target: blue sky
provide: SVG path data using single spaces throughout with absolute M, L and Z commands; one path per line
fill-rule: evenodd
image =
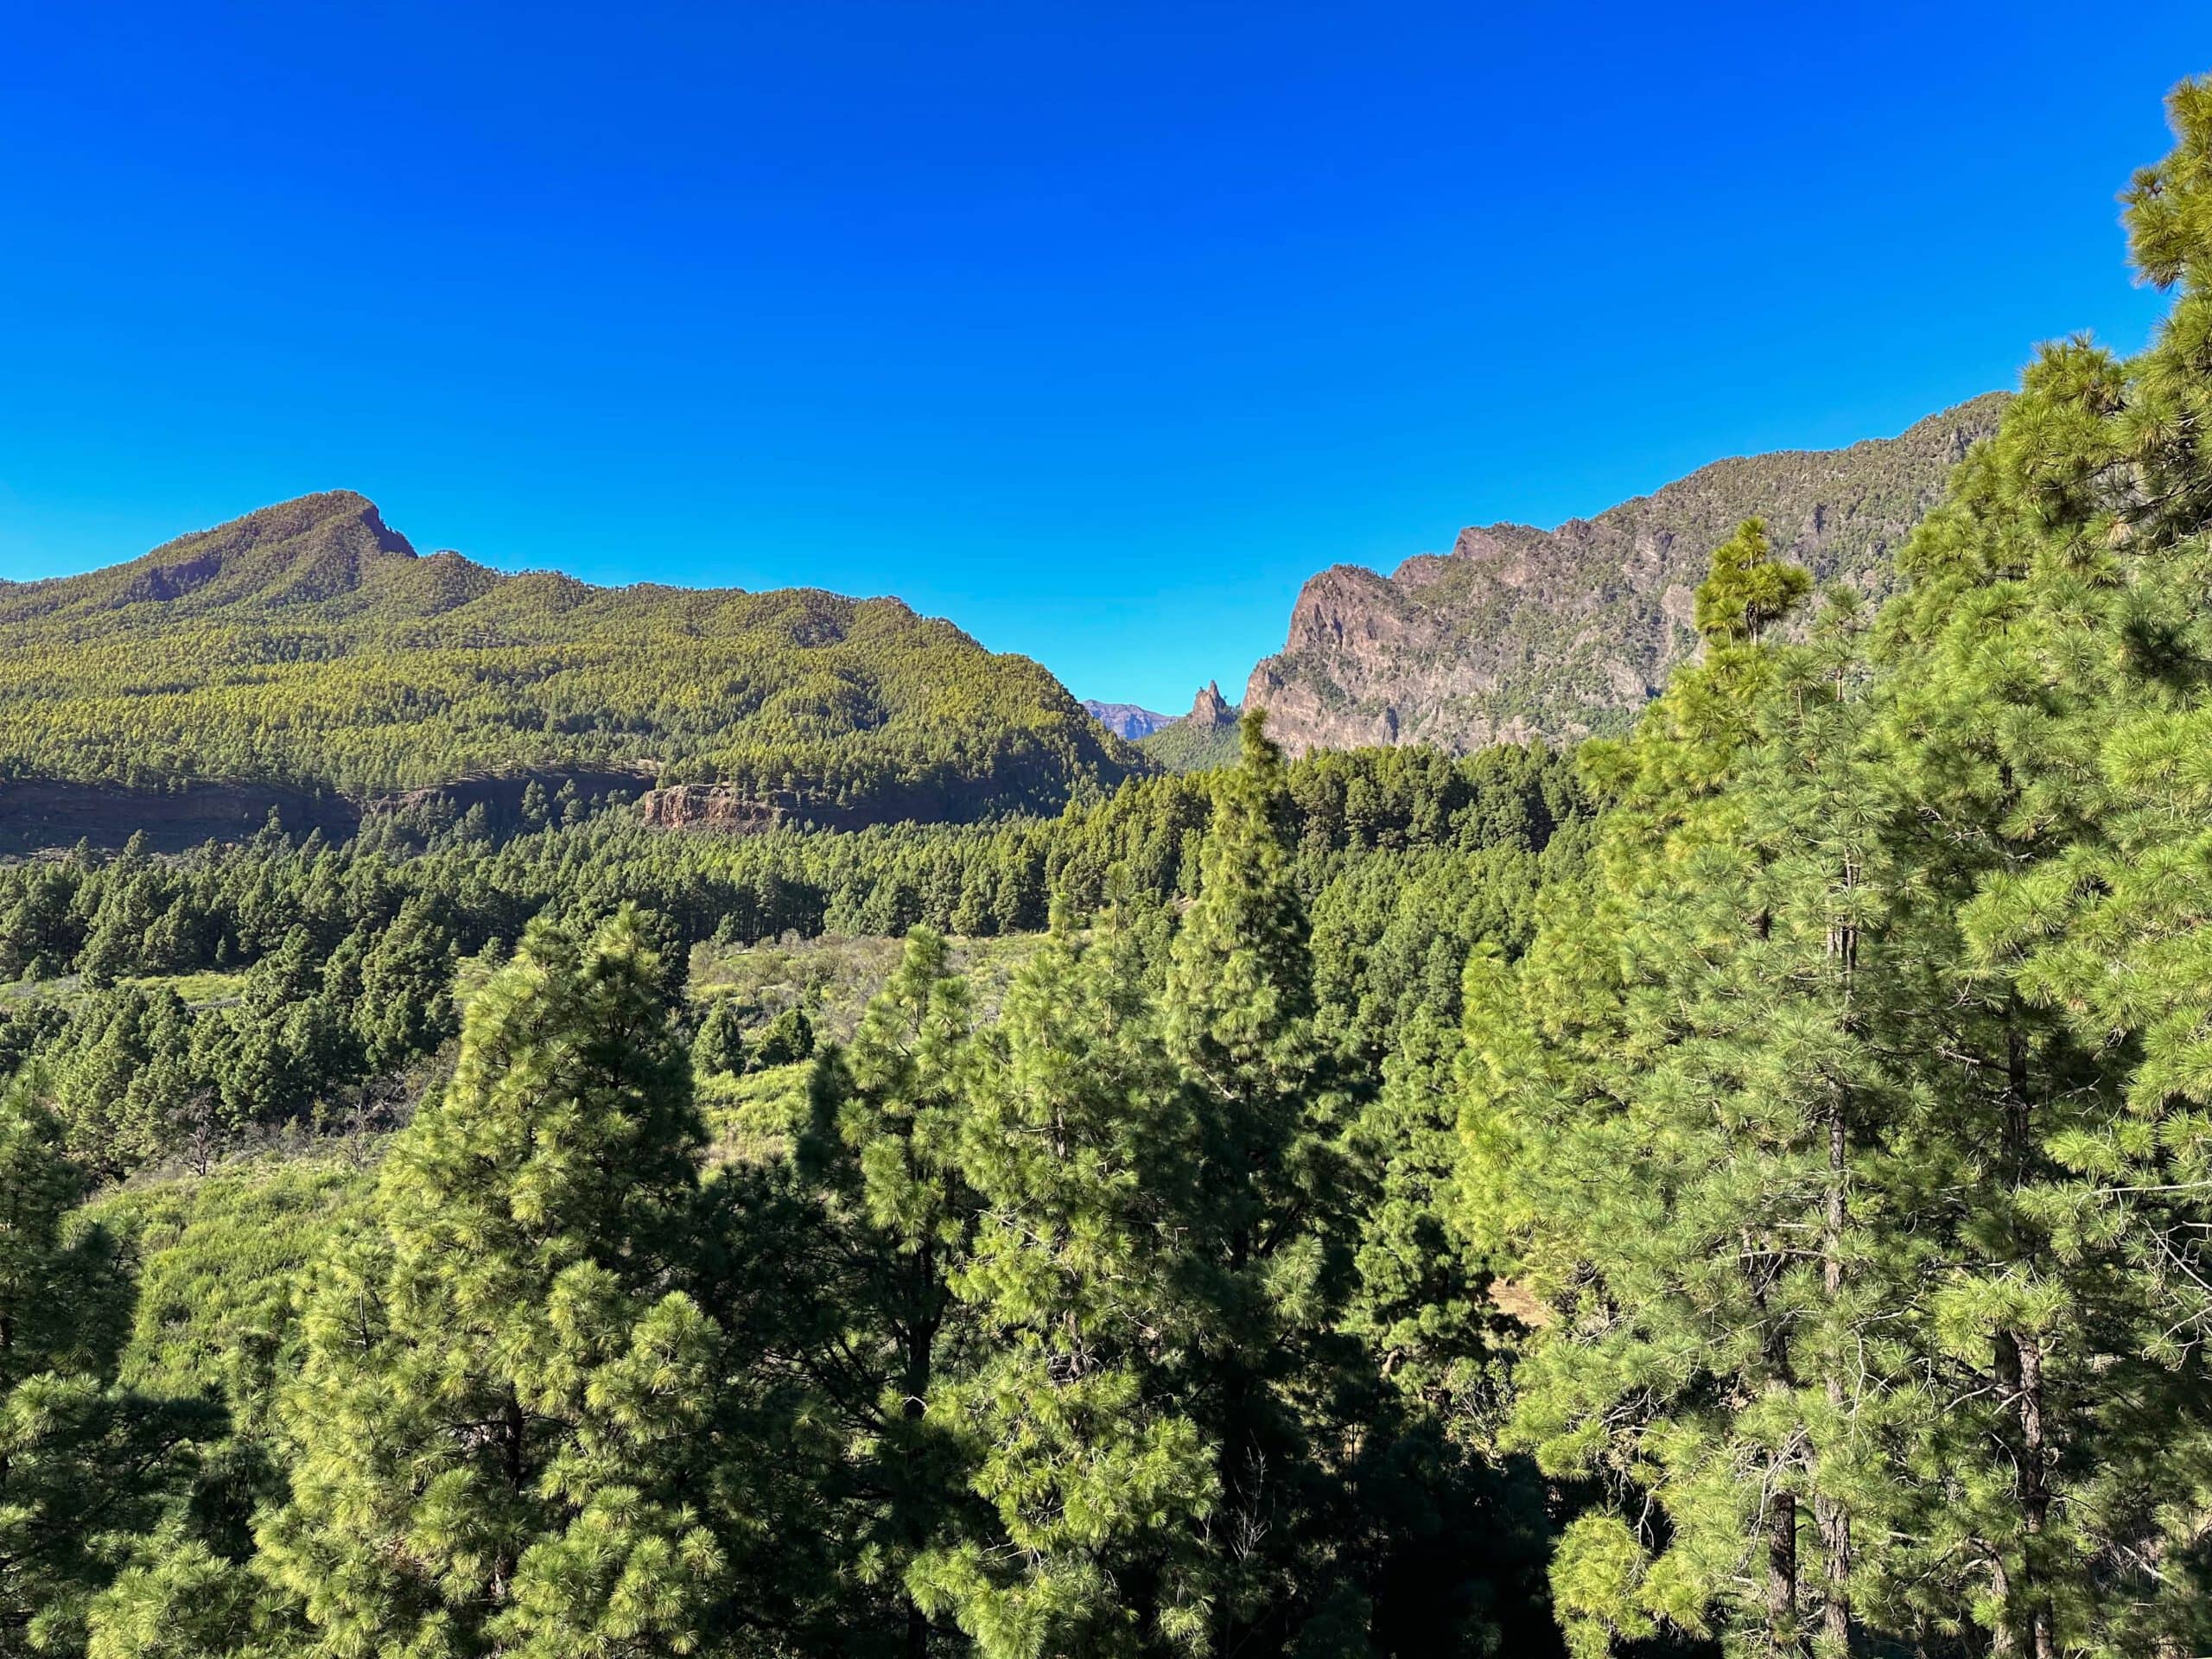
M 2092 22 L 2076 4 L 1490 6 L 751 4 L 670 7 L 37 6 L 0 0 L 0 575 L 22 578 L 93 567 L 275 499 L 334 486 L 363 490 L 420 546 L 590 577 L 890 592 L 1050 665 L 1076 692 L 1179 709 L 1207 677 L 1236 695 L 1313 570 L 1445 547 L 1462 524 L 1590 513 L 1722 454 L 1882 435 L 2012 377 L 2034 340 L 2083 327 L 2132 348 L 2160 307 L 2127 281 L 2113 192 L 2164 148 L 2163 91 L 2212 63 L 2212 8 L 2140 0 Z

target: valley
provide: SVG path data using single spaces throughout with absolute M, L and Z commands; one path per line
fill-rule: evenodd
M 1076 699 L 1046 668 L 886 596 L 590 583 L 417 550 L 359 493 L 304 495 L 86 574 L 0 586 L 0 1655 L 150 1659 L 2183 1659 L 2212 1647 L 2212 77 L 2171 92 L 2172 147 L 2122 194 L 2132 271 L 2168 308 L 2139 353 L 2058 337 L 1997 392 L 1849 448 L 1727 459 L 1586 521 L 1465 530 L 1450 553 L 1314 575 L 1236 706 L 1209 679 L 1183 716 Z M 1000 399 L 949 373 L 903 442 Z

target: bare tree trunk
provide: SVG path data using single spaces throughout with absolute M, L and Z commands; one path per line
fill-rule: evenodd
M 1772 1500 L 1768 1522 L 1767 1603 L 1770 1652 L 1779 1659 L 1802 1654 L 1802 1630 L 1799 1619 L 1797 1588 L 1798 1557 L 1796 1537 L 1797 1513 L 1796 1498 L 1787 1494 L 1777 1494 Z
M 2018 1624 L 2015 1649 L 2037 1659 L 2056 1659 L 2055 1636 L 2047 1594 L 2039 1582 L 2040 1539 L 2049 1519 L 2050 1495 L 2042 1349 L 2034 1334 L 2006 1328 L 1997 1333 L 1995 1347 L 1999 1375 L 2012 1402 L 2018 1433 L 2018 1486 L 2023 1526 L 2021 1579 L 2017 1612 L 2008 1611 L 2007 1619 Z M 2008 1024 L 2003 1147 L 2008 1170 L 2016 1185 L 2024 1179 L 2032 1154 L 2027 1043 L 2016 1022 Z
M 2040 1342 L 2030 1335 L 2017 1336 L 2022 1457 L 2021 1490 L 2028 1550 L 2031 1557 L 2040 1552 L 2040 1537 L 2048 1522 L 2050 1497 L 2044 1404 L 2043 1357 Z M 2039 1590 L 2030 1612 L 2034 1659 L 2056 1659 L 2056 1653 L 2051 1610 L 2047 1593 Z
M 1822 1541 L 1824 1563 L 1822 1648 L 1830 1659 L 1843 1659 L 1850 1654 L 1851 1611 L 1850 1586 L 1853 1560 L 1849 1506 L 1831 1491 L 1822 1490 L 1815 1498 L 1815 1520 Z M 1840 1082 L 1829 1090 L 1827 1130 L 1828 1167 L 1823 1218 L 1823 1285 L 1832 1319 L 1840 1306 L 1843 1287 L 1843 1243 L 1846 1224 L 1848 1136 L 1847 1087 Z M 1859 944 L 1856 925 L 1847 918 L 1830 925 L 1827 947 L 1840 978 L 1844 1029 L 1849 1033 L 1856 1022 L 1853 1004 Z M 1840 1349 L 1827 1357 L 1826 1392 L 1834 1421 L 1839 1424 L 1844 1420 L 1846 1393 L 1841 1370 L 1843 1356 Z M 1855 857 L 1846 855 L 1841 884 L 1847 893 L 1857 887 L 1859 870 Z
M 1853 1565 L 1851 1517 L 1847 1505 L 1831 1491 L 1823 1490 L 1815 1497 L 1815 1520 L 1822 1541 L 1824 1569 L 1822 1630 L 1824 1652 L 1836 1659 L 1849 1655 L 1851 1621 L 1850 1581 Z M 1842 1287 L 1842 1237 L 1845 1218 L 1845 1182 L 1847 1140 L 1841 1090 L 1833 1095 L 1828 1123 L 1829 1180 L 1824 1219 L 1824 1286 L 1832 1308 L 1837 1304 Z M 1840 1370 L 1840 1352 L 1829 1356 L 1825 1389 L 1834 1419 L 1840 1424 L 1845 1414 L 1845 1390 Z
M 1992 1562 L 1993 1592 L 1999 1605 L 2008 1610 L 1999 1620 L 1992 1637 L 1991 1649 L 1992 1659 L 2016 1659 L 2020 1650 L 2018 1635 L 2010 1612 L 2011 1580 L 2000 1560 Z

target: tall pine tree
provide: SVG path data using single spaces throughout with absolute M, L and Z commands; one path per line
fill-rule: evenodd
M 984 1659 L 1065 1659 L 1207 1651 L 1212 1630 L 1202 1540 L 1217 1497 L 1211 1447 L 1179 1397 L 1172 1357 L 1192 1338 L 1193 1312 L 1179 1281 L 1183 1188 L 1193 1164 L 1198 1126 L 1163 1050 L 1132 936 L 1110 915 L 1086 944 L 1063 917 L 1009 990 L 1001 1019 L 981 1039 L 953 1153 L 979 1211 L 972 1248 L 950 1282 L 976 1327 L 974 1358 L 941 1388 L 931 1410 L 968 1445 L 968 1487 L 988 1506 L 976 1525 L 924 1554 L 910 1574 L 921 1597 L 969 1632 Z
M 1368 1605 L 1343 1551 L 1352 1529 L 1344 1513 L 1345 1372 L 1357 1363 L 1357 1344 L 1336 1328 L 1351 1281 L 1351 1166 L 1340 1148 L 1350 1112 L 1316 1027 L 1307 916 L 1293 880 L 1290 810 L 1281 756 L 1254 713 L 1244 719 L 1241 763 L 1220 781 L 1202 856 L 1200 890 L 1173 941 L 1166 990 L 1167 1051 L 1195 1095 L 1201 1133 L 1189 1227 L 1191 1287 L 1205 1309 L 1187 1362 L 1193 1378 L 1188 1408 L 1217 1453 L 1219 1495 L 1211 1522 L 1214 1644 L 1223 1653 L 1301 1641 L 1309 1653 L 1365 1651 Z
M 308 1355 L 281 1410 L 292 1446 L 290 1500 L 259 1525 L 260 1568 L 293 1599 L 313 1652 L 436 1655 L 694 1652 L 710 1643 L 736 1597 L 725 1539 L 741 1508 L 743 1453 L 718 1433 L 718 1386 L 727 1363 L 718 1331 L 686 1293 L 702 1137 L 655 959 L 635 916 L 625 912 L 580 947 L 544 926 L 533 927 L 512 960 L 469 998 L 454 1077 L 392 1145 L 367 1227 L 319 1275 L 307 1313 Z

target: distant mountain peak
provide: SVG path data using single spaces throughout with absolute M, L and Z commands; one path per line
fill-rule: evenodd
M 1235 763 L 1238 753 L 1237 710 L 1223 697 L 1217 682 L 1211 680 L 1196 692 L 1190 714 L 1170 721 L 1138 745 L 1154 760 L 1174 772 L 1195 772 Z
M 1012 811 L 1045 812 L 1147 768 L 1076 710 L 1061 683 L 1028 658 L 991 654 L 951 624 L 918 616 L 905 604 L 795 588 L 761 594 L 653 585 L 600 588 L 551 569 L 507 575 L 444 550 L 423 558 L 361 493 L 334 490 L 297 498 L 175 539 L 136 561 L 0 589 L 0 774 L 101 789 L 136 790 L 159 763 L 162 778 L 340 794 L 356 803 L 536 774 L 714 786 L 743 801 L 731 823 L 811 823 L 846 827 L 901 817 L 967 821 Z M 663 823 L 692 821 L 664 800 Z
M 1132 742 L 1174 723 L 1179 717 L 1154 711 L 1133 703 L 1104 702 L 1084 698 L 1081 706 L 1095 719 L 1116 735 Z

